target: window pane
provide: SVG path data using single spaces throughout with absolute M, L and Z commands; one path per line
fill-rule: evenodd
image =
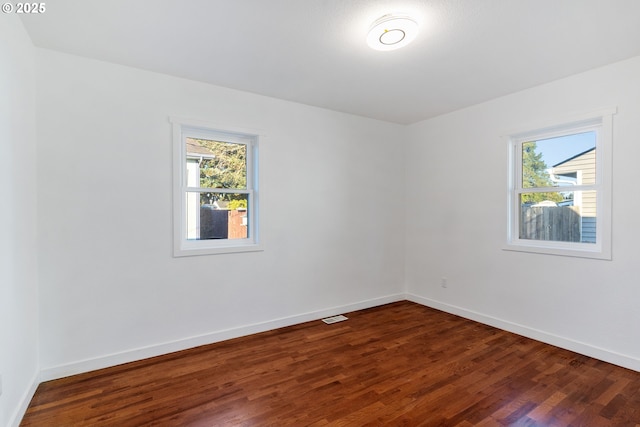
M 569 242 L 596 243 L 596 191 L 564 191 L 562 192 L 534 193 L 524 193 L 520 195 L 520 222 L 519 239 Z
M 248 223 L 249 213 L 248 207 L 249 194 L 209 193 L 187 192 L 186 201 L 187 240 L 233 239 L 244 239 L 249 237 Z
M 186 148 L 186 186 L 191 187 L 237 189 L 247 189 L 247 167 L 246 160 L 247 148 L 246 144 L 241 144 L 202 139 L 186 138 L 185 144 Z
M 595 173 L 596 131 L 591 131 L 571 135 L 526 142 L 522 144 L 522 180 L 523 188 L 535 188 L 557 186 L 586 185 L 595 184 Z

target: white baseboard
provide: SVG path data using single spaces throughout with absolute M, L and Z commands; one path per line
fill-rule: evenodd
M 9 420 L 8 426 L 13 427 L 19 427 L 20 424 L 36 391 L 36 390 L 40 383 L 39 373 L 36 372 L 31 380 L 29 388 L 24 392 L 20 400 L 20 403 L 14 411 Z
M 216 331 L 206 334 L 150 346 L 134 349 L 127 351 L 42 369 L 40 376 L 41 381 L 46 381 L 139 360 L 226 340 L 319 319 L 348 312 L 355 311 L 404 300 L 405 294 L 395 294 L 330 308 L 243 326 L 224 330 Z
M 640 372 L 640 359 L 629 356 L 553 334 L 508 321 L 453 305 L 407 293 L 405 296 L 407 300 L 429 307 L 488 325 L 565 349 L 626 368 Z

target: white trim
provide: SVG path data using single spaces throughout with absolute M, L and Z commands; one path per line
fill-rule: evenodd
M 46 368 L 41 371 L 41 381 L 47 381 L 126 363 L 166 354 L 191 348 L 249 335 L 316 320 L 335 315 L 374 307 L 390 303 L 405 300 L 404 294 L 393 294 L 385 296 L 334 307 L 247 325 L 212 332 L 197 336 L 139 348 L 99 357 L 82 360 L 75 362 Z
M 20 400 L 19 405 L 15 408 L 14 412 L 10 416 L 9 420 L 8 427 L 19 427 L 21 422 L 36 391 L 41 381 L 41 372 L 36 372 L 31 379 L 29 388 L 24 392 Z
M 543 331 L 467 309 L 410 293 L 403 293 L 389 295 L 344 305 L 228 329 L 213 332 L 197 336 L 139 348 L 62 365 L 42 369 L 39 375 L 34 376 L 31 388 L 25 393 L 20 406 L 14 413 L 10 426 L 18 426 L 40 382 L 53 380 L 148 358 L 262 332 L 320 319 L 327 317 L 405 300 L 491 326 L 610 363 L 640 372 L 640 359 Z
M 208 131 L 212 131 L 224 133 L 239 134 L 267 137 L 267 135 L 264 129 L 241 126 L 237 126 L 233 124 L 217 123 L 206 120 L 188 118 L 176 116 L 169 116 L 169 123 L 176 124 L 192 128 L 199 128 Z
M 537 127 L 530 127 L 525 131 L 521 130 L 502 135 L 507 142 L 508 150 L 507 239 L 503 250 L 608 260 L 612 260 L 611 237 L 611 218 L 612 164 L 613 114 L 617 114 L 617 108 L 613 107 L 592 112 L 572 115 L 560 120 L 547 121 Z M 519 239 L 519 219 L 520 201 L 517 194 L 526 193 L 567 191 L 565 187 L 522 188 L 522 143 L 531 140 L 538 140 L 569 135 L 588 131 L 596 131 L 596 180 L 594 184 L 573 186 L 570 191 L 595 191 L 597 212 L 596 239 L 595 243 L 565 242 Z
M 549 132 L 555 129 L 563 128 L 572 123 L 578 125 L 583 122 L 590 122 L 606 116 L 611 116 L 617 114 L 617 107 L 607 107 L 587 112 L 573 113 L 568 114 L 559 118 L 557 116 L 522 124 L 516 128 L 508 129 L 500 133 L 501 137 L 508 139 L 516 137 L 521 137 L 533 134 L 538 134 L 540 130 Z
M 192 241 L 186 241 L 181 248 L 179 253 L 173 255 L 176 257 L 182 257 L 217 254 L 225 254 L 249 252 L 259 252 L 264 250 L 264 245 L 260 244 L 254 244 L 248 239 L 232 239 L 234 240 L 229 240 L 225 246 L 213 247 L 198 247 L 197 245 L 201 241 L 190 242 Z
M 405 299 L 419 304 L 455 315 L 491 326 L 529 338 L 565 349 L 600 360 L 640 372 L 640 359 L 582 342 L 523 325 L 501 319 L 461 307 L 445 303 L 431 299 L 408 293 Z
M 265 139 L 265 133 L 253 129 L 249 129 L 230 126 L 223 126 L 199 120 L 170 117 L 173 129 L 173 217 L 172 223 L 173 231 L 173 256 L 177 257 L 263 251 L 264 249 L 260 233 L 261 229 L 260 201 L 258 193 L 259 181 L 259 155 L 258 148 L 261 140 Z M 246 184 L 246 189 L 208 189 L 185 187 L 185 170 L 186 154 L 184 148 L 185 133 L 189 135 L 205 139 L 219 139 L 228 142 L 246 145 L 246 163 L 247 167 Z M 192 241 L 187 239 L 185 227 L 186 221 L 186 194 L 189 191 L 220 193 L 233 193 L 246 194 L 248 198 L 248 221 L 249 237 L 245 239 L 199 240 Z

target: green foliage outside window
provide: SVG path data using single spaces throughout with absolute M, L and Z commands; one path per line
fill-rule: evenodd
M 231 200 L 228 204 L 227 208 L 230 210 L 245 209 L 247 208 L 247 200 L 245 199 L 234 199 L 236 200 Z
M 526 142 L 522 144 L 522 184 L 523 188 L 532 188 L 549 187 L 553 186 L 553 182 L 550 177 L 547 171 L 547 166 L 542 157 L 542 153 L 536 152 L 537 146 L 536 141 Z M 561 202 L 563 199 L 562 195 L 556 192 L 548 193 L 531 193 L 523 194 L 521 202 L 524 204 L 533 204 L 545 201 Z
M 200 186 L 207 188 L 231 188 L 246 189 L 246 174 L 247 170 L 246 163 L 246 145 L 206 140 L 197 140 L 200 145 L 208 149 L 214 157 L 210 159 L 204 159 L 200 165 Z
M 243 144 L 222 142 L 202 139 L 193 139 L 200 147 L 204 148 L 208 151 L 206 157 L 201 159 L 199 164 L 200 174 L 200 187 L 214 189 L 218 188 L 227 189 L 247 189 L 247 146 Z M 211 203 L 216 200 L 225 201 L 232 201 L 236 200 L 240 207 L 243 202 L 246 208 L 245 194 L 238 194 L 218 193 L 214 196 L 210 193 L 203 193 L 201 197 L 201 204 L 207 203 Z

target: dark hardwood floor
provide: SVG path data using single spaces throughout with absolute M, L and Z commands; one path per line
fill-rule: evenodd
M 40 384 L 21 426 L 464 426 L 640 426 L 640 373 L 619 367 L 406 301 L 347 314 L 349 320 L 331 325 L 316 321 L 192 349 Z

